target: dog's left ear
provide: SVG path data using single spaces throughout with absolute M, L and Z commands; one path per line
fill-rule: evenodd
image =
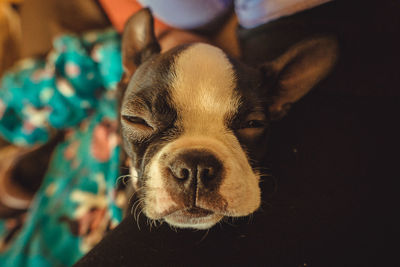
M 273 61 L 265 64 L 261 68 L 266 78 L 274 80 L 274 85 L 270 92 L 269 91 L 271 102 L 269 106 L 269 111 L 273 119 L 280 119 L 287 113 L 292 103 L 297 101 L 306 94 L 320 81 L 327 76 L 335 64 L 338 53 L 338 46 L 336 38 L 330 37 L 319 37 L 299 42 L 288 50 L 288 51 Z
M 154 31 L 154 21 L 150 9 L 146 8 L 134 14 L 127 22 L 125 26 L 122 38 L 122 60 L 125 77 L 130 78 L 133 74 L 139 65 L 155 54 L 160 52 L 160 46 L 156 39 Z

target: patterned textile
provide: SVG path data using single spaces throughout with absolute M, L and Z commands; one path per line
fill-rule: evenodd
M 62 36 L 54 41 L 53 50 L 46 59 L 24 60 L 2 78 L 0 90 L 0 136 L 15 144 L 28 146 L 48 141 L 56 129 L 66 130 L 66 139 L 54 150 L 48 171 L 29 211 L 19 217 L 0 221 L 0 266 L 70 266 L 101 240 L 105 233 L 116 226 L 122 220 L 122 210 L 118 203 L 124 203 L 123 195 L 116 191 L 119 173 L 119 139 L 116 132 L 116 87 L 122 73 L 119 35 L 111 29 L 101 32 L 93 32 L 80 36 L 68 35 Z

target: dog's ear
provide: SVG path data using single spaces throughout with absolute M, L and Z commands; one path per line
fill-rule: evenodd
M 127 22 L 125 26 L 122 38 L 122 60 L 125 78 L 126 77 L 130 78 L 138 66 L 145 61 L 152 55 L 160 52 L 160 46 L 156 39 L 154 31 L 154 21 L 150 9 L 146 8 L 134 14 Z
M 271 62 L 264 64 L 261 68 L 266 78 L 273 79 L 274 83 L 273 87 L 269 93 L 271 101 L 269 107 L 269 111 L 273 119 L 280 119 L 287 113 L 292 103 L 297 101 L 306 94 L 320 81 L 327 76 L 335 64 L 338 52 L 338 47 L 336 38 L 330 37 L 319 37 L 299 42 L 290 48 L 282 55 Z

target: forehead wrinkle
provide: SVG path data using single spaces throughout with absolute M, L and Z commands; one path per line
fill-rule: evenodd
M 124 112 L 122 113 L 127 113 L 131 114 L 142 115 L 148 112 L 149 112 L 150 108 L 149 108 L 147 103 L 141 98 L 135 94 L 133 94 L 129 97 L 131 98 L 125 103 L 122 111 Z
M 232 65 L 224 53 L 218 48 L 205 44 L 196 44 L 189 47 L 176 57 L 174 62 L 175 76 L 172 82 L 171 91 L 173 101 L 177 108 L 178 115 L 182 124 L 186 131 L 190 128 L 199 127 L 212 124 L 220 128 L 224 126 L 224 121 L 235 113 L 239 104 L 240 99 L 235 90 L 236 84 L 236 79 L 234 70 Z

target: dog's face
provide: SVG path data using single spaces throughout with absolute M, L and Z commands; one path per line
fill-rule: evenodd
M 261 75 L 257 72 L 240 73 L 221 50 L 213 46 L 200 43 L 177 48 L 163 54 L 155 55 L 138 68 L 127 86 L 121 109 L 121 127 L 125 148 L 139 177 L 139 184 L 142 188 L 145 214 L 152 219 L 163 219 L 173 225 L 183 227 L 208 228 L 226 216 L 245 216 L 256 210 L 260 204 L 259 175 L 251 167 L 245 150 L 246 144 L 260 137 L 267 126 L 267 118 L 259 99 L 248 95 L 246 90 L 261 86 Z M 245 84 L 240 84 L 237 80 L 245 74 L 254 76 Z
M 124 148 L 130 159 L 132 177 L 137 180 L 137 186 L 144 212 L 150 219 L 163 220 L 176 227 L 204 229 L 211 227 L 225 217 L 236 217 L 249 215 L 260 206 L 261 196 L 259 185 L 260 176 L 250 162 L 253 152 L 259 152 L 262 141 L 271 117 L 281 116 L 286 110 L 287 105 L 297 100 L 325 75 L 326 71 L 315 70 L 319 77 L 307 78 L 304 87 L 298 86 L 294 93 L 288 94 L 285 86 L 293 84 L 294 70 L 276 75 L 292 58 L 304 56 L 297 51 L 288 51 L 293 54 L 264 66 L 264 70 L 248 67 L 230 58 L 219 48 L 202 43 L 180 46 L 161 54 L 153 32 L 151 15 L 148 10 L 142 10 L 129 21 L 123 37 L 123 57 L 125 73 L 121 86 L 125 90 L 121 106 L 121 130 Z M 284 94 L 275 92 L 277 86 L 285 89 Z M 280 74 L 285 76 L 284 85 L 279 78 Z M 305 62 L 290 62 L 290 65 L 303 64 Z

